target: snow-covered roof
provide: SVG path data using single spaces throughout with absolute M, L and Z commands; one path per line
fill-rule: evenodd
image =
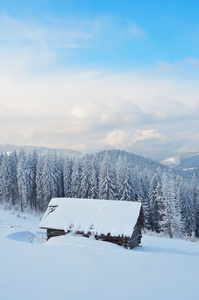
M 113 236 L 122 236 L 122 235 L 130 237 L 135 226 L 140 213 L 141 203 L 137 202 L 121 201 L 88 199 L 66 198 L 53 198 L 50 202 L 48 207 L 38 227 L 48 229 L 57 229 L 67 231 L 77 232 L 78 231 L 86 233 L 90 232 L 93 234 L 107 234 L 109 233 Z

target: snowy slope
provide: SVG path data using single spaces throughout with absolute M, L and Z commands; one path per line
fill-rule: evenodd
M 148 299 L 193 300 L 198 299 L 199 291 L 198 279 L 199 275 L 199 243 L 146 236 L 142 238 L 142 246 L 131 250 L 127 250 L 117 245 L 76 236 L 64 236 L 53 238 L 46 242 L 44 230 L 38 230 L 39 218 L 20 218 L 8 212 L 0 210 L 0 286 L 0 299 L 10 300 L 17 299 L 23 300 L 27 299 L 32 300 L 65 300 L 69 299 L 78 300 L 104 300 L 113 299 L 117 300 L 140 299 Z

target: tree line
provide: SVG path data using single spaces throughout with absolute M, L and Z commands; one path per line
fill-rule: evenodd
M 33 210 L 44 212 L 50 200 L 54 197 L 82 198 L 115 200 L 124 201 L 138 201 L 142 202 L 145 219 L 145 226 L 146 230 L 162 233 L 170 237 L 199 237 L 199 188 L 195 176 L 190 180 L 181 174 L 176 173 L 173 169 L 164 166 L 151 160 L 133 154 L 118 150 L 106 151 L 102 151 L 98 153 L 81 157 L 62 157 L 55 154 L 43 155 L 38 155 L 34 149 L 33 153 L 26 154 L 24 150 L 7 154 L 5 153 L 0 155 L 0 202 L 5 208 L 9 209 L 20 206 L 22 212 L 29 207 Z

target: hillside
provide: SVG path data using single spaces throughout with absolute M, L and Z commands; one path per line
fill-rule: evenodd
M 22 214 L 20 215 L 0 210 L 0 235 L 1 245 L 0 250 L 1 264 L 0 280 L 1 284 L 0 295 L 1 299 L 11 300 L 15 299 L 26 300 L 42 299 L 47 300 L 55 299 L 64 300 L 69 299 L 80 300 L 106 300 L 110 299 L 119 300 L 123 299 L 150 300 L 174 300 L 178 299 L 185 300 L 198 300 L 199 288 L 198 283 L 199 243 L 190 242 L 179 240 L 148 236 L 144 236 L 142 240 L 142 247 L 138 247 L 132 250 L 127 250 L 117 245 L 76 236 L 65 236 L 57 238 L 53 238 L 46 242 L 45 237 L 45 231 L 38 230 L 39 219 Z

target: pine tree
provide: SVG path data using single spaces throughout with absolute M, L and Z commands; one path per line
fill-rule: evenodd
M 178 229 L 178 221 L 176 207 L 175 202 L 175 198 L 173 181 L 172 177 L 168 177 L 168 175 L 164 172 L 162 176 L 162 201 L 159 207 L 161 218 L 160 223 L 161 231 L 162 231 L 171 238 L 175 235 Z
M 176 204 L 178 213 L 179 223 L 179 237 L 185 235 L 185 231 L 183 219 L 183 209 L 182 204 L 183 204 L 185 183 L 183 179 L 183 177 L 181 177 L 178 175 L 175 183 L 176 197 Z
M 56 154 L 56 152 L 53 156 L 52 160 L 54 172 L 54 179 L 55 193 L 57 197 L 63 197 L 63 192 L 64 194 L 63 187 L 63 162 L 62 158 L 58 158 Z
M 4 154 L 2 160 L 0 171 L 0 178 L 1 192 L 2 202 L 6 207 L 10 207 L 11 208 L 12 201 L 13 185 L 13 180 L 11 164 L 11 160 L 10 160 L 8 155 L 6 154 Z
M 11 163 L 11 167 L 12 181 L 13 185 L 12 183 L 12 191 L 11 195 L 12 199 L 12 205 L 14 205 L 18 202 L 19 198 L 18 188 L 17 181 L 17 164 L 18 160 L 16 151 L 15 151 L 9 156 Z
M 44 185 L 43 178 L 44 160 L 45 157 L 41 156 L 40 156 L 37 163 L 36 172 L 36 203 L 35 207 L 37 208 L 38 207 L 41 212 L 43 212 L 45 208 L 44 197 Z
M 131 173 L 131 177 L 132 193 L 132 197 L 131 195 L 132 201 L 133 201 L 137 202 L 139 198 L 140 189 L 139 176 L 138 167 L 136 166 L 132 169 Z
M 71 162 L 67 156 L 64 160 L 63 177 L 64 193 L 64 197 L 69 198 L 71 197 L 71 172 L 72 174 L 71 166 Z
M 132 201 L 132 197 L 131 182 L 130 172 L 129 165 L 128 166 L 126 165 L 124 169 L 124 177 L 123 186 L 122 184 L 123 188 L 124 189 L 120 189 L 121 195 L 121 196 L 120 200 L 125 201 L 123 200 L 128 201 Z
M 147 171 L 145 170 L 140 179 L 140 185 L 142 189 L 142 195 L 141 200 L 143 209 L 144 217 L 144 225 L 147 230 L 150 230 L 151 228 L 151 217 L 149 201 L 149 180 L 148 178 Z
M 116 184 L 115 179 L 108 160 L 108 157 L 106 156 L 103 162 L 100 170 L 99 179 L 99 198 L 101 199 L 105 199 L 114 200 L 115 196 L 115 192 Z
M 33 207 L 37 208 L 36 193 L 36 177 L 37 167 L 38 159 L 38 155 L 35 149 L 33 151 L 32 158 L 32 162 L 31 166 L 32 164 L 33 180 L 33 188 L 31 197 L 32 199 L 32 203 Z
M 193 204 L 195 208 L 195 219 L 196 227 L 195 234 L 196 232 L 196 237 L 199 237 L 199 190 L 197 189 L 196 182 L 196 178 L 194 173 L 191 184 L 191 192 L 193 200 Z
M 27 183 L 26 168 L 27 170 L 26 161 L 26 156 L 24 151 L 22 150 L 20 153 L 17 167 L 17 171 L 18 189 L 20 200 L 21 213 L 22 211 L 23 213 L 24 206 L 27 202 L 27 196 L 28 198 L 27 189 Z
M 196 237 L 198 237 L 199 239 L 199 193 L 196 200 L 195 211 L 196 228 Z
M 195 233 L 196 229 L 196 222 L 195 209 L 193 199 L 190 188 L 189 187 L 187 183 L 185 183 L 184 188 L 184 194 L 182 200 L 181 198 L 182 214 L 182 218 L 184 226 L 185 233 L 189 236 L 191 236 Z
M 42 182 L 43 180 L 44 196 L 44 207 L 46 208 L 49 202 L 52 198 L 57 197 L 57 187 L 56 176 L 54 167 L 53 160 L 51 155 L 47 155 L 45 158 L 43 171 L 42 178 L 43 176 Z
M 191 185 L 191 191 L 193 199 L 194 205 L 196 205 L 198 195 L 198 191 L 196 187 L 196 182 L 195 173 L 192 178 Z
M 119 157 L 116 164 L 115 169 L 116 178 L 117 182 L 117 187 L 118 193 L 117 191 L 118 196 L 118 200 L 120 200 L 122 198 L 123 190 L 123 186 L 126 174 L 125 173 L 126 170 L 124 164 L 125 166 L 126 161 L 122 161 L 122 157 L 120 155 Z
M 91 184 L 90 191 L 91 195 L 90 193 L 90 198 L 93 199 L 98 199 L 98 170 L 96 162 L 95 156 L 93 156 L 91 166 L 91 180 L 90 184 Z
M 81 189 L 80 191 L 81 183 L 81 171 L 80 160 L 77 158 L 76 157 L 73 161 L 72 171 L 71 180 L 71 197 L 74 198 L 80 198 L 81 196 Z
M 150 205 L 151 215 L 151 229 L 159 233 L 160 231 L 160 222 L 161 218 L 160 209 L 160 203 L 162 203 L 162 195 L 161 180 L 160 169 L 158 169 L 156 173 L 152 179 L 150 183 L 149 194 Z
M 30 204 L 31 208 L 33 207 L 35 202 L 35 198 L 33 197 L 37 196 L 35 194 L 35 183 L 36 171 L 33 159 L 31 154 L 29 154 L 26 160 L 26 181 L 27 199 L 27 203 Z
M 85 156 L 85 158 L 83 160 L 81 176 L 81 182 L 80 186 L 81 198 L 86 198 L 86 199 L 91 197 L 91 191 L 90 174 L 90 166 L 88 156 Z

